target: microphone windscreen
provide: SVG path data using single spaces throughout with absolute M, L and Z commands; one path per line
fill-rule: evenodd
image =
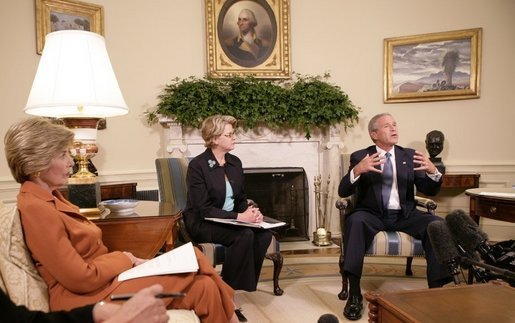
M 488 239 L 486 233 L 482 232 L 479 228 L 476 222 L 468 215 L 462 210 L 454 210 L 446 216 L 445 220 L 450 230 L 454 237 L 461 246 L 467 251 L 473 253 L 476 248 Z
M 430 241 L 432 245 L 435 256 L 440 264 L 446 264 L 451 261 L 455 259 L 458 255 L 458 250 L 454 239 L 449 229 L 444 221 L 433 221 L 428 225 L 427 230 Z
M 325 314 L 322 314 L 324 315 L 320 316 L 317 322 L 318 323 L 339 323 L 339 322 L 338 318 L 334 315 L 329 313 Z

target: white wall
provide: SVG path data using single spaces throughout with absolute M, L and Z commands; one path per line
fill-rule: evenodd
M 515 0 L 438 0 L 421 2 L 405 0 L 382 1 L 378 0 L 291 0 L 291 16 L 292 70 L 304 74 L 331 73 L 333 82 L 341 86 L 358 106 L 362 107 L 361 122 L 342 136 L 346 154 L 371 143 L 365 128 L 369 118 L 376 113 L 388 111 L 396 116 L 401 131 L 400 144 L 423 150 L 425 134 L 434 128 L 443 131 L 446 137 L 445 148 L 441 155 L 450 172 L 481 172 L 481 186 L 511 186 L 515 181 L 515 150 L 511 139 L 515 137 L 515 92 L 512 88 L 512 78 L 515 73 Z M 162 87 L 174 77 L 201 76 L 206 72 L 204 0 L 126 0 L 122 1 L 90 0 L 105 8 L 105 37 L 112 62 L 130 111 L 127 116 L 109 119 L 107 129 L 99 132 L 99 152 L 94 161 L 103 180 L 135 180 L 139 189 L 156 188 L 154 158 L 166 155 L 162 145 L 162 130 L 159 125 L 150 127 L 145 124 L 143 112 L 155 105 Z M 483 27 L 483 58 L 481 72 L 481 99 L 471 100 L 392 104 L 383 104 L 383 38 L 472 28 Z M 0 128 L 3 134 L 10 124 L 25 117 L 23 110 L 40 56 L 36 54 L 35 0 L 0 1 Z M 0 199 L 13 200 L 18 186 L 12 180 L 2 149 L 0 155 Z M 451 197 L 450 206 L 467 206 L 467 200 L 461 195 Z

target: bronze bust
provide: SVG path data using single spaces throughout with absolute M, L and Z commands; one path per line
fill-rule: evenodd
M 441 173 L 445 173 L 445 167 L 442 162 L 440 157 L 435 157 L 442 152 L 444 146 L 444 142 L 445 136 L 441 131 L 437 130 L 432 130 L 426 135 L 426 139 L 425 141 L 427 150 L 430 156 L 430 159 Z

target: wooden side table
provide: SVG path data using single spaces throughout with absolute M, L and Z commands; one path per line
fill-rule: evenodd
M 439 323 L 443 322 L 466 323 L 512 322 L 515 316 L 515 307 L 513 303 L 515 296 L 515 289 L 503 284 L 487 284 L 467 285 L 452 287 L 418 290 L 414 290 L 386 293 L 369 292 L 365 296 L 369 303 L 369 322 L 388 323 L 414 322 L 427 323 Z
M 480 174 L 444 174 L 442 180 L 442 188 L 460 188 L 464 189 L 475 188 L 479 187 L 479 182 Z
M 102 182 L 100 186 L 101 196 L 101 200 L 116 199 L 136 199 L 136 189 L 137 183 L 134 183 L 108 183 L 102 184 Z
M 136 199 L 136 189 L 137 183 L 133 182 L 129 182 L 127 183 L 100 183 L 100 196 L 101 200 L 116 199 Z M 59 190 L 67 200 L 68 198 L 68 187 L 63 187 Z
M 177 235 L 177 221 L 182 216 L 182 212 L 170 203 L 150 201 L 140 201 L 133 214 L 121 216 L 114 216 L 110 214 L 103 218 L 91 218 L 89 219 L 102 229 L 102 240 L 109 250 L 131 251 L 136 257 L 147 259 L 154 257 L 160 249 L 164 247 L 165 251 L 173 249 L 174 245 L 174 239 Z
M 515 190 L 511 188 L 478 188 L 474 189 L 469 189 L 465 192 L 470 198 L 470 214 L 478 224 L 480 217 L 490 218 L 495 220 L 511 222 L 515 222 Z

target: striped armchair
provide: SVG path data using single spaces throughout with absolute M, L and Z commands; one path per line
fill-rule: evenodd
M 408 277 L 413 274 L 411 267 L 412 265 L 413 257 L 425 257 L 421 241 L 403 232 L 397 231 L 381 231 L 376 234 L 370 248 L 366 251 L 365 256 L 382 256 L 407 257 L 405 273 Z M 338 296 L 342 301 L 348 298 L 348 281 L 343 269 L 344 257 L 344 245 L 342 237 L 340 248 L 340 257 L 339 261 L 340 273 L 342 277 L 342 289 Z M 351 212 L 352 198 L 342 198 L 335 203 L 340 212 L 340 222 L 342 234 L 344 233 L 346 215 Z M 437 205 L 433 200 L 416 196 L 416 200 L 417 206 L 425 208 L 429 212 L 434 214 Z
M 157 158 L 155 162 L 158 177 L 159 195 L 161 201 L 173 202 L 182 209 L 186 207 L 187 193 L 186 175 L 189 161 L 187 158 Z M 178 241 L 180 243 L 192 242 L 201 249 L 203 253 L 207 256 L 213 266 L 223 264 L 225 255 L 226 248 L 224 245 L 216 243 L 195 243 L 189 234 L 182 218 L 177 223 L 179 232 Z M 277 239 L 273 237 L 265 258 L 272 260 L 274 266 L 273 275 L 274 294 L 278 296 L 282 295 L 283 291 L 279 286 L 279 277 L 283 263 L 283 257 L 280 252 L 280 245 Z

